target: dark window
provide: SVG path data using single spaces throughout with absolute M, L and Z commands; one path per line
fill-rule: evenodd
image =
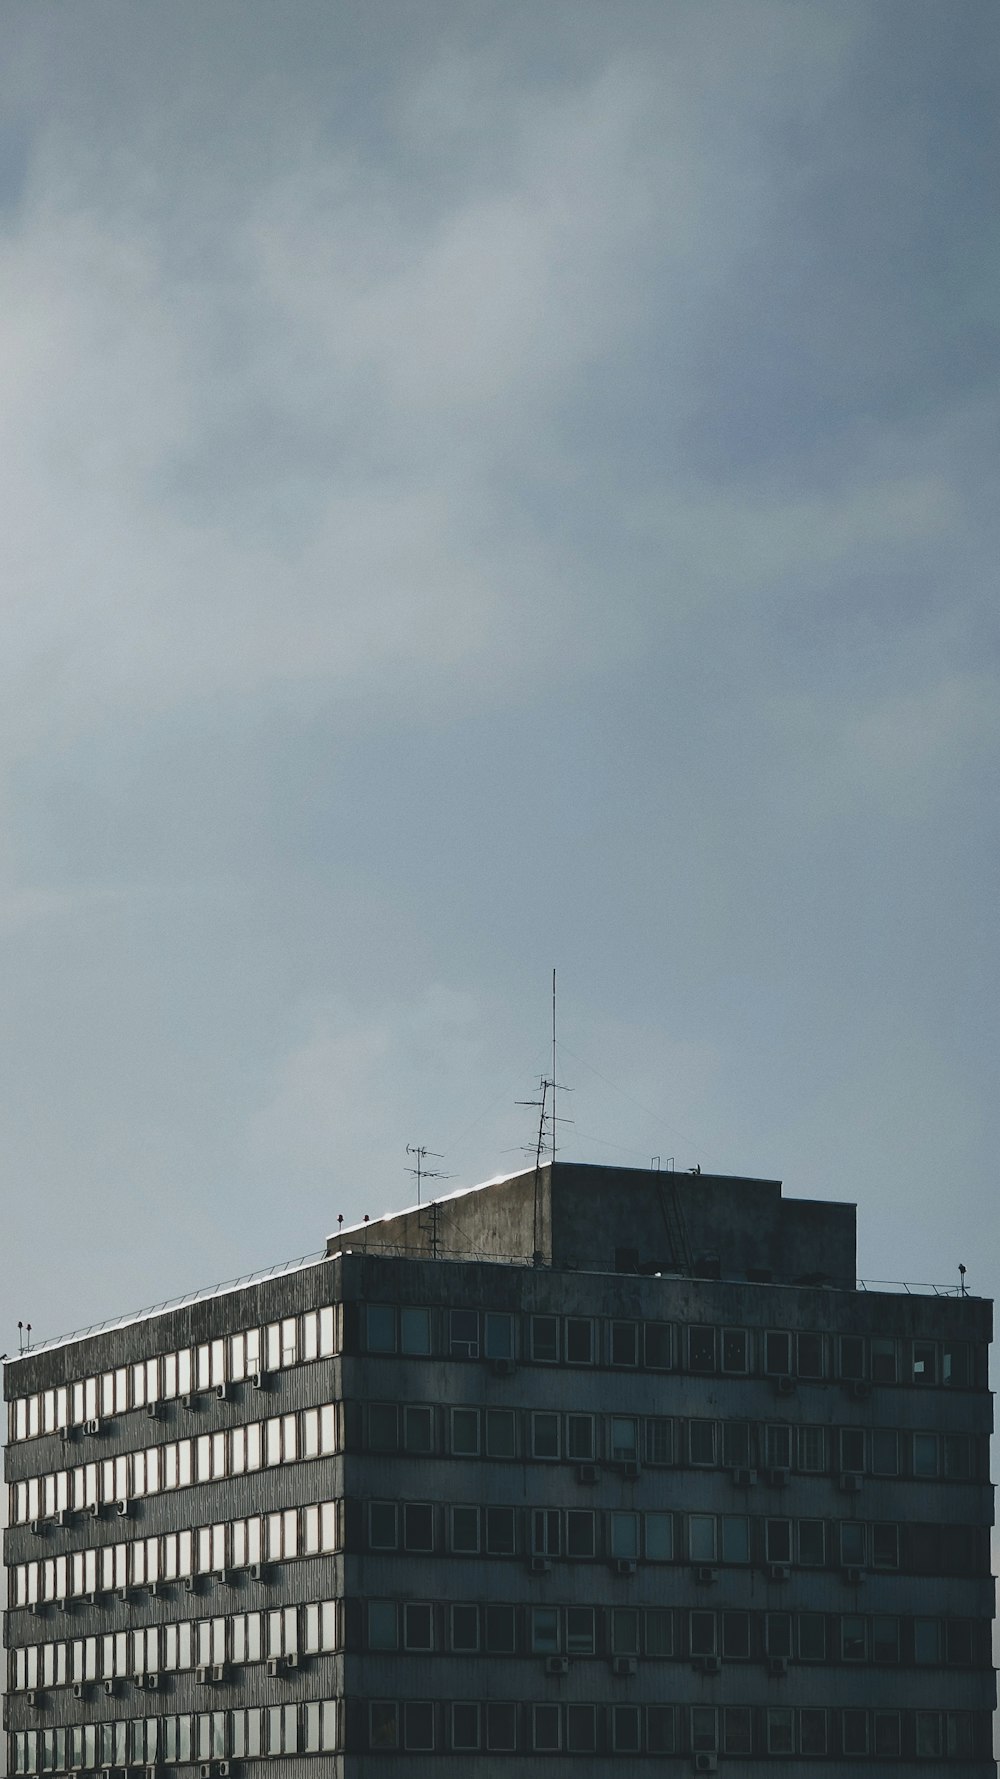
M 800 1752 L 805 1755 L 824 1755 L 827 1751 L 827 1719 L 825 1709 L 802 1709 L 799 1714 L 799 1744 Z
M 937 1379 L 937 1354 L 935 1344 L 930 1342 L 914 1342 L 912 1373 L 913 1381 L 918 1384 L 934 1384 Z
M 824 1374 L 823 1336 L 819 1334 L 802 1332 L 797 1335 L 797 1367 L 799 1376 L 811 1378 L 821 1378 Z
M 799 1614 L 798 1625 L 799 1651 L 800 1659 L 804 1661 L 826 1661 L 826 1620 L 823 1614 L 816 1613 Z
M 567 1705 L 566 1710 L 566 1748 L 568 1753 L 593 1753 L 596 1748 L 596 1708 L 592 1705 Z
M 368 1410 L 369 1447 L 373 1450 L 382 1451 L 395 1451 L 398 1446 L 398 1410 L 396 1404 L 371 1403 Z
M 664 1322 L 646 1322 L 644 1330 L 644 1353 L 646 1366 L 651 1369 L 670 1369 L 672 1359 L 671 1326 Z
M 690 1612 L 690 1652 L 692 1656 L 716 1654 L 717 1616 L 714 1611 L 700 1610 Z
M 790 1658 L 792 1654 L 792 1615 L 786 1612 L 773 1613 L 766 1614 L 766 1644 L 768 1656 L 778 1658 Z
M 515 1608 L 511 1605 L 486 1605 L 485 1612 L 485 1626 L 486 1648 L 490 1653 L 511 1654 L 515 1652 Z
M 367 1348 L 370 1353 L 391 1353 L 396 1351 L 396 1312 L 392 1306 L 368 1305 L 366 1312 Z
M 750 1654 L 750 1621 L 748 1611 L 730 1610 L 722 1613 L 722 1655 L 728 1659 L 748 1659 Z
M 486 1525 L 486 1552 L 491 1555 L 513 1555 L 515 1551 L 515 1530 L 514 1509 L 509 1507 L 487 1507 L 485 1511 Z
M 723 1461 L 726 1466 L 732 1468 L 749 1468 L 751 1463 L 750 1446 L 750 1428 L 747 1422 L 723 1422 Z
M 851 1710 L 842 1711 L 842 1739 L 843 1755 L 848 1756 L 865 1755 L 868 1751 L 868 1716 L 866 1710 Z
M 876 1663 L 898 1663 L 900 1652 L 900 1622 L 898 1616 L 876 1616 L 872 1622 L 872 1648 L 873 1658 Z
M 895 1340 L 888 1337 L 871 1337 L 871 1375 L 874 1382 L 891 1384 L 897 1382 L 897 1357 Z
M 773 1563 L 788 1564 L 792 1561 L 791 1546 L 791 1521 L 787 1519 L 768 1519 L 766 1523 L 766 1542 L 767 1560 Z
M 822 1566 L 826 1561 L 825 1538 L 825 1522 L 821 1520 L 800 1520 L 798 1524 L 798 1560 L 802 1566 Z
M 649 1705 L 647 1709 L 647 1745 L 649 1753 L 673 1753 L 675 1746 L 674 1711 L 672 1706 Z
M 486 1358 L 512 1359 L 514 1355 L 514 1335 L 512 1314 L 498 1312 L 486 1312 L 484 1319 L 484 1346 Z
M 791 1337 L 788 1333 L 768 1331 L 765 1335 L 765 1370 L 768 1374 L 787 1375 L 792 1372 L 791 1357 Z
M 397 1511 L 396 1504 L 391 1502 L 370 1502 L 369 1507 L 369 1541 L 371 1548 L 391 1550 L 397 1547 Z
M 433 1550 L 433 1508 L 427 1504 L 406 1503 L 404 1507 L 404 1548 L 409 1551 L 426 1552 Z
M 470 1359 L 479 1358 L 479 1317 L 477 1311 L 465 1309 L 453 1309 L 450 1313 L 450 1352 L 453 1357 Z
M 716 1444 L 717 1424 L 713 1421 L 692 1420 L 689 1424 L 689 1441 L 690 1461 L 692 1465 L 714 1465 L 716 1461 Z
M 477 1605 L 464 1605 L 456 1604 L 451 1607 L 451 1646 L 456 1653 L 467 1653 L 479 1651 L 479 1609 Z
M 569 1509 L 567 1513 L 567 1556 L 574 1558 L 592 1558 L 595 1553 L 595 1516 L 591 1510 L 579 1510 Z
M 861 1522 L 841 1522 L 840 1531 L 840 1558 L 843 1565 L 851 1567 L 859 1567 L 865 1563 L 865 1527 Z
M 874 1568 L 897 1569 L 899 1564 L 899 1546 L 898 1525 L 891 1523 L 878 1523 L 872 1527 L 872 1558 Z
M 963 1342 L 947 1342 L 942 1349 L 942 1381 L 946 1386 L 967 1387 L 971 1380 L 970 1353 L 968 1345 Z
M 635 1322 L 623 1321 L 614 1321 L 611 1326 L 611 1361 L 613 1365 L 634 1367 L 638 1361 L 638 1326 Z
M 592 1364 L 594 1356 L 594 1324 L 590 1318 L 567 1318 L 565 1325 L 565 1353 L 567 1362 L 573 1364 Z
M 864 1661 L 867 1656 L 867 1626 L 865 1618 L 859 1615 L 844 1615 L 841 1620 L 841 1656 L 844 1661 Z
M 407 1702 L 404 1707 L 404 1741 L 406 1749 L 416 1751 L 428 1751 L 434 1748 L 434 1709 L 432 1703 L 416 1702 Z
M 865 1467 L 865 1437 L 863 1429 L 843 1428 L 840 1431 L 840 1467 L 842 1471 L 863 1472 Z
M 842 1336 L 840 1340 L 840 1375 L 843 1379 L 852 1380 L 862 1379 L 865 1375 L 865 1344 L 863 1338 L 855 1336 Z
M 723 1745 L 726 1755 L 748 1755 L 752 1752 L 751 1729 L 751 1710 L 747 1707 L 729 1706 L 724 1708 L 723 1717 Z
M 486 1411 L 486 1452 L 489 1457 L 498 1458 L 515 1457 L 515 1419 L 513 1410 L 503 1409 L 491 1409 Z
M 951 1619 L 946 1622 L 946 1660 L 952 1664 L 971 1665 L 973 1658 L 972 1633 L 972 1622 L 966 1619 Z
M 714 1372 L 716 1363 L 715 1348 L 715 1328 L 703 1325 L 695 1325 L 688 1330 L 688 1354 L 690 1370 L 697 1372 Z
M 874 1754 L 882 1756 L 899 1757 L 901 1753 L 901 1739 L 900 1716 L 897 1711 L 874 1711 L 873 1716 L 873 1732 Z
M 552 1315 L 534 1315 L 531 1319 L 531 1354 L 533 1361 L 545 1363 L 557 1363 L 559 1359 L 559 1325 L 558 1318 Z
M 486 1707 L 486 1745 L 488 1750 L 498 1752 L 513 1752 L 516 1748 L 517 1706 L 513 1702 L 490 1702 Z
M 748 1368 L 748 1343 L 746 1330 L 741 1329 L 724 1329 L 722 1336 L 722 1368 L 726 1373 L 745 1374 Z
M 894 1430 L 874 1430 L 870 1433 L 871 1449 L 871 1469 L 873 1474 L 893 1476 L 898 1474 L 898 1433 Z

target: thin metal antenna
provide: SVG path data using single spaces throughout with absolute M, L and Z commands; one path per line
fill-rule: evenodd
M 417 1188 L 417 1208 L 421 1207 L 421 1191 L 423 1179 L 447 1179 L 455 1177 L 440 1170 L 428 1170 L 422 1166 L 428 1155 L 435 1159 L 443 1159 L 443 1155 L 438 1152 L 429 1151 L 425 1146 L 416 1146 L 406 1145 L 406 1153 L 415 1157 L 417 1165 L 404 1170 L 416 1178 Z

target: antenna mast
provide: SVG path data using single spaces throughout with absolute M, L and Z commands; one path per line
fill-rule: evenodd
M 406 1145 L 406 1154 L 414 1156 L 416 1163 L 415 1167 L 409 1167 L 405 1170 L 415 1177 L 417 1185 L 417 1208 L 421 1207 L 421 1192 L 422 1182 L 427 1179 L 446 1179 L 454 1177 L 439 1170 L 428 1170 L 422 1165 L 428 1156 L 438 1160 L 444 1157 L 438 1152 L 431 1152 L 424 1146 L 416 1146 Z

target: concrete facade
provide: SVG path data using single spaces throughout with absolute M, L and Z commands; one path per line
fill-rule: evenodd
M 986 1370 L 992 1306 L 976 1299 L 856 1290 L 853 1206 L 782 1198 L 780 1183 L 558 1165 L 497 1182 L 332 1238 L 324 1261 L 7 1362 L 9 1529 L 6 1535 L 9 1771 L 31 1773 L 152 1767 L 213 1776 L 277 1762 L 292 1779 L 580 1774 L 727 1771 L 742 1775 L 993 1774 L 988 1442 L 993 1420 Z

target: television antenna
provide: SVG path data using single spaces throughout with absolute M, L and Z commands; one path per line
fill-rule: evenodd
M 405 1171 L 415 1177 L 417 1185 L 417 1208 L 421 1206 L 422 1181 L 429 1179 L 449 1179 L 455 1177 L 440 1170 L 430 1170 L 423 1165 L 427 1158 L 444 1159 L 442 1153 L 429 1151 L 425 1146 L 406 1145 L 406 1155 L 415 1157 L 415 1166 L 407 1167 Z

